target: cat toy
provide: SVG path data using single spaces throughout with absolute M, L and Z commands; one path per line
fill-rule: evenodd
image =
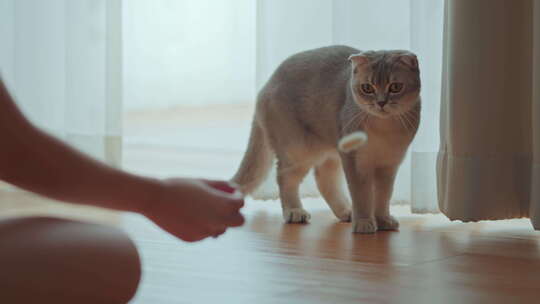
M 361 131 L 357 131 L 349 134 L 341 138 L 338 143 L 338 148 L 341 152 L 348 153 L 356 150 L 365 145 L 368 139 L 367 135 L 365 132 Z

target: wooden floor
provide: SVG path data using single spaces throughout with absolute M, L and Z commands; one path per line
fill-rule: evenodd
M 533 231 L 527 219 L 493 222 L 471 223 L 451 222 L 441 215 L 411 215 L 406 206 L 393 206 L 393 211 L 400 219 L 402 227 L 399 232 L 382 232 L 372 235 L 352 235 L 350 223 L 338 223 L 321 199 L 304 199 L 305 206 L 312 214 L 312 223 L 305 225 L 288 225 L 283 223 L 278 202 L 248 200 L 244 213 L 247 219 L 245 226 L 230 230 L 222 237 L 193 244 L 183 243 L 162 232 L 146 219 L 136 214 L 120 214 L 89 208 L 90 212 L 64 205 L 31 201 L 25 198 L 0 199 L 0 207 L 4 215 L 15 216 L 22 214 L 58 214 L 94 220 L 121 227 L 131 235 L 140 250 L 143 264 L 143 279 L 133 303 L 310 303 L 540 303 L 540 233 Z M 217 151 L 184 147 L 185 143 L 169 146 L 145 144 L 140 137 L 125 144 L 125 167 L 131 171 L 159 176 L 166 176 L 175 174 L 226 177 L 236 165 L 241 153 L 224 149 Z M 214 126 L 217 131 L 234 127 L 230 126 Z M 244 123 L 239 123 L 239 128 L 245 128 Z M 17 202 L 7 205 L 6 201 Z
M 232 230 L 218 240 L 210 240 L 195 244 L 180 243 L 149 226 L 141 217 L 130 217 L 124 225 L 136 241 L 143 256 L 144 276 L 135 303 L 403 303 L 536 303 L 540 294 L 540 249 L 537 233 L 531 232 L 527 221 L 517 220 L 504 223 L 471 224 L 449 223 L 440 216 L 418 216 L 407 214 L 402 207 L 395 207 L 403 226 L 399 232 L 385 232 L 372 235 L 352 235 L 350 224 L 338 223 L 323 205 L 314 200 L 308 200 L 308 207 L 313 213 L 313 222 L 308 225 L 283 225 L 277 203 L 249 201 L 245 213 L 249 220 L 244 227 Z

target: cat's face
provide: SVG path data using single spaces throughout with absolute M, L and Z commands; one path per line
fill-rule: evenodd
M 405 113 L 412 109 L 419 102 L 420 82 L 418 62 L 415 55 L 407 51 L 371 51 L 353 55 L 349 59 L 352 65 L 352 76 L 351 87 L 355 100 L 363 110 L 377 117 L 385 118 Z

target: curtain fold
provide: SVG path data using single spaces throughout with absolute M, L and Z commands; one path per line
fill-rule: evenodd
M 532 190 L 530 204 L 530 216 L 533 226 L 536 230 L 540 230 L 540 1 L 533 1 L 533 104 L 531 114 L 532 112 L 533 126 L 533 157 Z
M 446 4 L 443 85 L 441 115 L 441 142 L 437 165 L 439 206 L 442 212 L 451 219 L 470 221 L 526 217 L 537 213 L 538 197 L 534 189 L 538 187 L 538 177 L 533 178 L 533 155 L 538 155 L 538 101 L 538 88 L 533 98 L 533 80 L 533 54 L 540 52 L 533 45 L 533 21 L 539 17 L 533 10 L 534 1 L 480 0 L 448 0 Z

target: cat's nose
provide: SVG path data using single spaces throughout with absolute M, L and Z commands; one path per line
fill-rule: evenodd
M 383 100 L 381 101 L 377 101 L 377 103 L 382 109 L 388 102 L 384 100 Z

